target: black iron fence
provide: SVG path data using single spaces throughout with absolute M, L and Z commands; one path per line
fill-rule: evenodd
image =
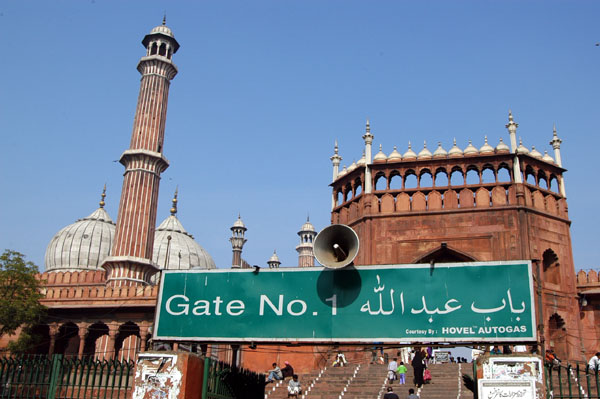
M 202 399 L 264 399 L 265 375 L 256 373 L 245 369 L 233 368 L 227 364 L 207 357 L 205 358 L 204 367 L 203 386 Z
M 600 399 L 600 376 L 598 370 L 591 368 L 586 364 L 582 364 L 566 365 L 545 363 L 545 374 L 547 397 L 553 399 L 571 399 L 575 398 L 580 399 Z
M 14 356 L 0 357 L 0 399 L 14 398 L 51 399 L 77 399 L 81 398 L 112 399 L 125 399 L 132 388 L 133 380 L 134 362 L 130 361 L 108 360 L 101 360 L 90 358 L 65 357 L 59 354 L 49 356 L 43 355 Z

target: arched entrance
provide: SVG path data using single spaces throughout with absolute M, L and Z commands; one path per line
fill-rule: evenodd
M 72 322 L 67 322 L 60 326 L 56 340 L 55 353 L 62 354 L 69 356 L 78 356 L 79 344 L 80 340 L 78 335 L 79 329 L 77 325 Z
M 140 342 L 140 329 L 134 322 L 128 322 L 120 326 L 119 331 L 115 345 L 115 357 L 121 361 L 134 360 L 136 355 L 139 350 Z
M 34 325 L 28 332 L 31 337 L 31 343 L 27 353 L 32 354 L 48 354 L 50 345 L 50 330 L 48 325 Z
M 98 346 L 98 342 L 101 341 L 101 337 L 107 337 L 103 340 L 104 344 L 108 342 L 108 333 L 109 329 L 107 325 L 101 322 L 92 324 L 88 328 L 88 336 L 86 337 L 84 351 L 83 356 L 98 358 L 104 358 L 104 353 L 107 348 L 102 348 L 102 345 Z
M 563 318 L 559 315 L 555 313 L 550 317 L 549 322 L 549 338 L 548 347 L 555 352 L 559 359 L 568 359 L 567 346 L 567 332 L 565 326 L 566 324 Z

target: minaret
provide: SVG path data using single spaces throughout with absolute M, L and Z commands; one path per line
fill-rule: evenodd
M 303 225 L 298 233 L 297 233 L 300 237 L 300 244 L 296 248 L 299 255 L 298 258 L 298 267 L 312 267 L 315 265 L 314 258 L 314 254 L 313 250 L 314 240 L 317 234 L 314 227 L 310 222 L 307 216 L 307 221 Z
M 335 181 L 339 173 L 339 166 L 342 159 L 342 158 L 338 153 L 338 144 L 337 140 L 335 140 L 334 151 L 334 155 L 329 159 L 332 161 L 333 167 L 333 176 L 332 181 Z M 335 197 L 335 193 L 333 193 L 332 196 L 332 211 L 335 207 L 335 203 L 336 199 Z
M 230 228 L 232 232 L 232 237 L 229 239 L 231 243 L 232 247 L 233 254 L 232 261 L 232 268 L 242 268 L 242 252 L 243 246 L 247 241 L 244 237 L 245 232 L 247 229 L 244 224 L 242 220 L 240 215 L 238 215 L 238 219 L 235 221 L 234 225 Z
M 273 254 L 267 262 L 268 266 L 272 269 L 275 268 L 279 268 L 279 267 L 281 263 L 277 255 L 275 249 Z
M 339 173 L 339 166 L 342 159 L 342 158 L 338 153 L 338 144 L 337 140 L 335 140 L 334 149 L 334 155 L 330 157 L 331 162 L 332 160 L 333 168 L 333 176 L 332 181 L 335 181 Z
M 511 147 L 511 151 L 514 155 L 513 167 L 513 171 L 514 179 L 515 183 L 523 183 L 520 167 L 519 161 L 516 150 L 517 149 L 516 138 L 516 132 L 518 125 L 513 118 L 512 112 L 509 109 L 509 123 L 505 126 L 509 132 Z
M 178 72 L 171 59 L 180 46 L 163 18 L 163 24 L 154 28 L 142 41 L 147 51 L 145 56 L 140 59 L 137 68 L 142 76 L 131 138 L 130 147 L 121 156 L 120 161 L 125 167 L 124 178 L 116 226 L 115 238 L 111 253 L 102 266 L 107 270 L 107 284 L 114 286 L 126 286 L 150 284 L 150 278 L 158 269 L 152 262 L 153 247 L 159 190 L 160 174 L 170 165 L 163 154 L 163 146 L 169 88 L 170 82 Z
M 554 124 L 553 131 L 553 137 L 549 144 L 552 145 L 554 150 L 555 160 L 558 166 L 562 168 L 562 163 L 560 151 L 560 147 L 562 140 L 558 138 L 557 133 L 556 127 Z M 566 197 L 566 191 L 565 187 L 564 178 L 561 174 L 560 183 L 559 181 L 560 187 L 561 196 Z
M 365 159 L 366 163 L 365 168 L 365 194 L 370 194 L 372 191 L 372 183 L 370 166 L 372 162 L 372 144 L 374 137 L 370 131 L 370 123 L 368 119 L 366 122 L 366 132 L 362 137 L 365 142 Z

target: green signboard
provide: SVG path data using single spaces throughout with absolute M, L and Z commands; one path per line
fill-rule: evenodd
M 441 342 L 512 341 L 536 341 L 531 263 L 527 261 L 481 262 L 453 264 L 363 266 L 332 270 L 321 268 L 289 268 L 252 270 L 163 271 L 154 330 L 154 339 L 194 341 L 315 342 L 397 342 L 402 341 Z

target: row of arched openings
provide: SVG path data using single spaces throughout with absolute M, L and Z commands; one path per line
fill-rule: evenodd
M 492 165 L 486 165 L 480 170 L 475 166 L 468 166 L 466 173 L 458 166 L 453 169 L 449 176 L 444 168 L 439 168 L 433 175 L 429 169 L 424 169 L 418 174 L 413 170 L 407 170 L 403 175 L 397 170 L 390 171 L 389 175 L 384 172 L 377 172 L 374 178 L 374 191 L 403 190 L 408 190 L 424 188 L 460 186 L 512 183 L 512 174 L 507 164 L 502 164 L 495 170 Z M 559 194 L 559 188 L 557 175 L 547 175 L 542 169 L 536 173 L 532 167 L 528 166 L 522 177 L 527 184 Z M 335 197 L 337 206 L 349 201 L 361 194 L 363 190 L 362 180 L 358 178 L 337 190 Z
M 115 358 L 121 360 L 134 360 L 136 353 L 140 351 L 142 341 L 140 335 L 140 329 L 138 325 L 132 322 L 127 322 L 119 326 L 114 343 L 114 348 L 110 348 L 109 326 L 102 322 L 97 322 L 87 327 L 87 334 L 84 341 L 83 356 L 101 359 Z M 74 356 L 79 354 L 81 340 L 79 326 L 72 322 L 66 322 L 58 328 L 52 353 Z M 50 327 L 46 325 L 37 325 L 32 328 L 31 333 L 35 344 L 27 352 L 34 354 L 50 354 L 51 346 Z
M 149 55 L 154 55 L 159 54 L 157 55 L 168 57 L 166 58 L 171 59 L 172 55 L 172 50 L 170 46 L 169 46 L 165 43 L 153 42 L 150 47 L 149 51 Z

